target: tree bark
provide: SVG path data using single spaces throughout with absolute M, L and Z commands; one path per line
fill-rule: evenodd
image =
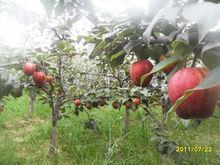
M 125 133 L 127 133 L 129 129 L 130 121 L 130 114 L 129 109 L 126 109 L 125 116 L 125 128 L 124 129 Z
M 50 139 L 50 145 L 49 152 L 49 156 L 53 156 L 54 155 L 56 151 L 57 135 L 57 126 L 56 128 L 57 123 L 58 115 L 60 108 L 60 103 L 58 99 L 53 105 L 52 112 L 52 127 Z
M 29 96 L 29 117 L 32 118 L 33 117 L 34 105 L 36 98 L 36 93 L 34 91 L 30 91 Z
M 168 99 L 163 98 L 161 103 L 162 113 L 163 113 L 163 117 L 166 117 L 167 112 L 169 111 L 172 105 L 171 104 L 169 99 L 167 98 Z

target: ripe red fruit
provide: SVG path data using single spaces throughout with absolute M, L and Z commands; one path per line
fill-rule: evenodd
M 132 102 L 133 102 L 134 105 L 138 106 L 140 103 L 140 99 L 138 98 L 134 98 Z
M 97 100 L 98 106 L 102 106 L 100 107 L 107 105 L 106 101 L 102 98 L 100 98 Z
M 182 118 L 184 119 L 195 118 L 206 118 L 210 116 L 214 111 L 217 101 L 217 97 L 218 99 L 216 88 L 213 87 L 208 89 L 200 90 L 196 91 L 179 105 L 179 106 L 176 110 L 177 115 Z M 176 100 L 183 96 L 186 90 L 191 89 L 195 87 L 201 82 L 202 82 L 207 74 L 207 70 L 203 68 L 184 68 L 175 73 L 170 79 L 168 83 L 168 92 L 169 98 L 172 104 L 175 104 Z
M 42 86 L 45 82 L 45 76 L 44 72 L 38 71 L 39 72 L 35 72 L 33 75 L 33 79 L 36 85 L 38 86 Z
M 91 110 L 93 106 L 91 102 L 87 102 L 86 104 L 86 108 L 90 110 Z
M 118 109 L 119 108 L 119 104 L 117 100 L 112 103 L 112 107 L 115 109 Z
M 128 100 L 125 104 L 126 109 L 130 109 L 131 107 L 131 102 L 129 101 Z
M 33 75 L 36 70 L 36 65 L 30 62 L 26 62 L 23 66 L 23 72 L 27 75 Z
M 45 77 L 45 81 L 49 83 L 51 83 L 53 80 L 53 76 L 51 75 L 46 75 Z
M 133 83 L 138 86 L 141 86 L 141 77 L 149 73 L 153 68 L 153 67 L 152 63 L 148 60 L 141 60 L 137 61 L 131 64 L 130 69 L 130 78 Z M 152 74 L 145 78 L 145 79 L 142 85 L 142 87 L 146 87 L 148 84 L 149 86 L 149 84 L 151 80 L 153 75 Z
M 81 104 L 81 103 L 80 99 L 76 99 L 75 101 L 74 99 L 74 103 L 76 106 L 80 106 Z

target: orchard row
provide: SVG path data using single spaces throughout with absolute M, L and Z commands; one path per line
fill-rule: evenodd
M 177 115 L 183 119 L 198 118 L 206 118 L 210 116 L 214 111 L 219 95 L 219 87 L 213 87 L 207 89 L 195 91 L 195 92 L 180 104 L 176 110 Z M 172 75 L 168 82 L 168 91 L 169 99 L 172 104 L 175 104 L 178 99 L 184 95 L 185 91 L 195 88 L 198 84 L 202 82 L 208 73 L 208 70 L 205 68 L 198 68 L 192 67 L 190 68 L 184 68 L 178 71 Z M 130 78 L 133 83 L 137 86 L 145 87 L 149 85 L 153 76 L 151 73 L 153 67 L 152 63 L 148 60 L 139 60 L 132 63 L 130 67 Z M 45 73 L 37 69 L 36 65 L 30 62 L 26 62 L 23 66 L 23 71 L 26 75 L 30 76 L 32 75 L 33 80 L 38 88 L 44 85 L 44 83 L 52 83 L 53 79 L 53 75 L 45 75 Z M 169 74 L 173 70 L 177 63 L 175 63 L 163 69 L 164 73 Z M 133 98 L 132 103 L 137 107 L 140 103 L 140 98 Z M 120 107 L 120 104 L 117 100 L 112 103 L 112 107 L 116 109 Z M 127 101 L 124 105 L 125 105 L 126 109 L 131 109 L 131 101 Z M 81 104 L 80 98 L 73 101 L 76 106 L 80 106 Z M 84 105 L 88 109 L 95 107 L 89 102 Z M 147 75 L 147 77 L 142 81 L 142 77 Z M 164 60 L 163 55 L 161 60 Z

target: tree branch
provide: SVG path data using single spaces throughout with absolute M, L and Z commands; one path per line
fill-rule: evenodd
M 63 101 L 60 103 L 60 107 L 61 106 L 66 103 L 73 100 L 75 98 L 72 97 L 65 100 L 61 100 Z
M 200 56 L 202 49 L 201 45 L 199 45 L 195 47 L 193 51 L 194 55 L 193 62 L 192 63 L 192 67 L 194 67 L 196 63 L 198 57 Z
M 58 65 L 59 79 L 60 86 L 62 91 L 62 95 L 60 96 L 65 97 L 66 91 L 66 87 L 64 83 L 63 75 L 62 68 L 62 60 L 61 56 L 58 60 Z
M 44 88 L 42 88 L 42 91 L 45 93 L 50 96 L 50 92 L 48 91 Z

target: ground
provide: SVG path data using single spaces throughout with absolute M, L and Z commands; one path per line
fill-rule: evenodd
M 188 147 L 201 146 L 209 146 L 213 148 L 210 153 L 200 152 L 195 153 L 191 152 L 187 154 L 183 152 L 178 154 L 182 159 L 176 161 L 171 157 L 163 156 L 155 150 L 154 144 L 151 140 L 152 136 L 149 121 L 146 120 L 144 127 L 140 122 L 143 111 L 131 112 L 131 124 L 129 133 L 125 136 L 123 129 L 123 118 L 124 110 L 113 110 L 110 106 L 106 106 L 101 109 L 93 109 L 92 113 L 99 122 L 99 133 L 95 133 L 91 130 L 84 128 L 84 122 L 88 116 L 84 113 L 77 116 L 73 115 L 68 119 L 63 119 L 58 122 L 58 146 L 56 155 L 52 160 L 47 157 L 49 145 L 49 138 L 51 125 L 50 120 L 51 120 L 50 109 L 48 105 L 42 105 L 38 100 L 34 112 L 34 116 L 31 120 L 28 116 L 28 98 L 25 96 L 17 99 L 10 97 L 6 98 L 6 111 L 0 113 L 0 164 L 5 165 L 24 164 L 33 165 L 37 164 L 44 165 L 50 164 L 67 165 L 98 165 L 109 164 L 120 165 L 125 164 L 149 165 L 166 164 L 170 165 L 179 164 L 199 164 L 203 165 L 211 164 L 215 165 L 220 164 L 220 128 L 219 124 L 220 120 L 220 110 L 216 108 L 215 116 L 205 120 L 196 129 L 192 128 L 185 129 L 182 125 L 176 129 L 170 129 L 168 132 L 170 138 L 180 146 Z M 160 111 L 159 107 L 151 110 L 154 111 Z

